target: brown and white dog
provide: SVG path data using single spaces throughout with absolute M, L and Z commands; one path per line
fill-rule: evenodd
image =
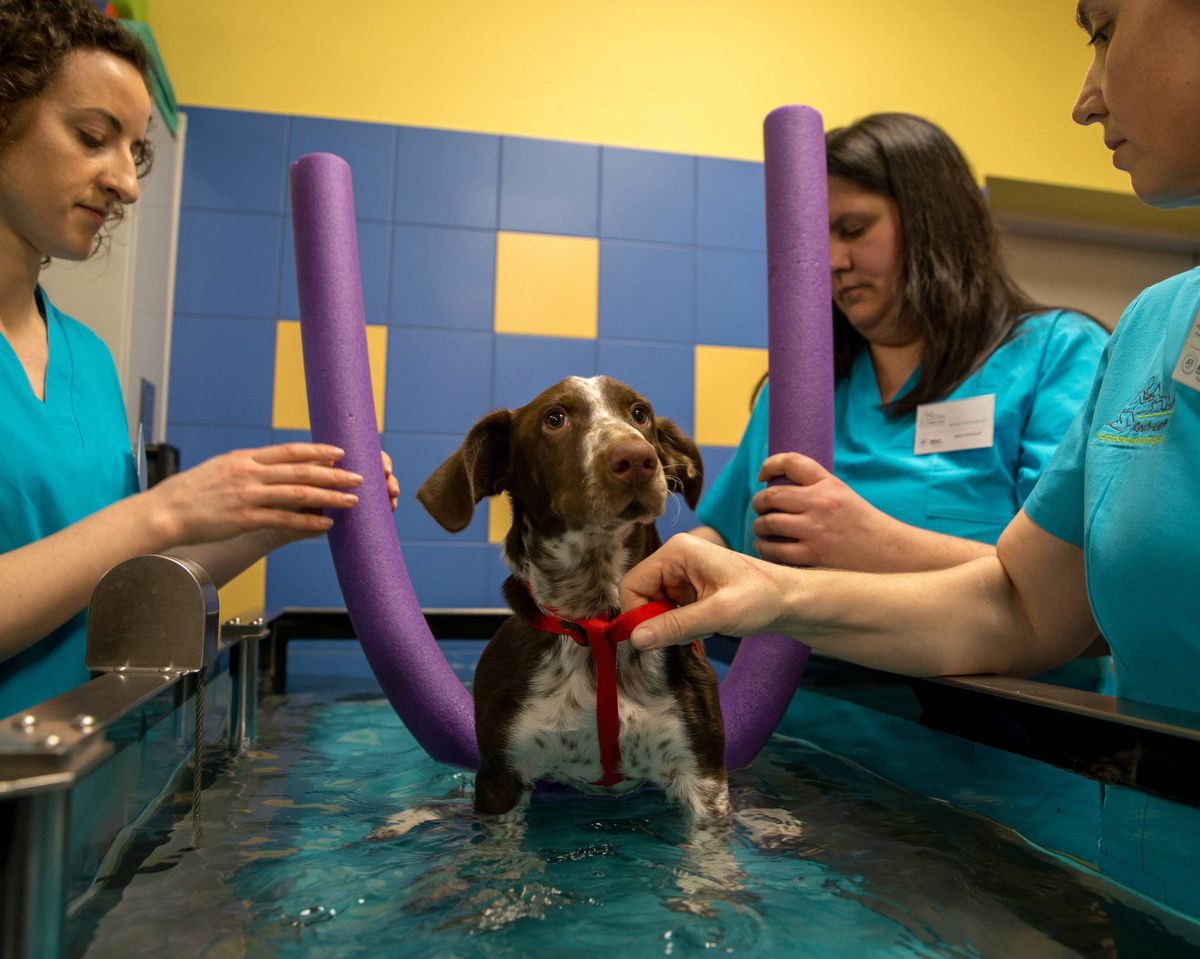
M 577 622 L 610 615 L 618 608 L 618 583 L 623 574 L 661 544 L 653 521 L 664 513 L 669 492 L 679 491 L 694 508 L 702 487 L 702 465 L 698 447 L 669 420 L 656 418 L 648 401 L 624 384 L 604 376 L 587 379 L 573 377 L 556 384 L 519 409 L 494 411 L 473 426 L 460 448 L 427 479 L 416 495 L 432 516 L 449 532 L 461 531 L 470 521 L 478 501 L 505 492 L 511 497 L 513 521 L 503 549 L 511 573 L 502 590 L 514 615 L 504 622 L 481 655 L 474 679 L 475 720 L 481 759 L 475 785 L 475 808 L 483 814 L 506 814 L 523 807 L 536 780 L 564 783 L 588 792 L 623 793 L 653 782 L 700 820 L 724 818 L 729 812 L 723 729 L 716 677 L 698 645 L 642 652 L 626 641 L 616 645 L 616 695 L 619 731 L 619 782 L 600 786 L 604 770 L 597 728 L 597 665 L 589 648 L 569 635 L 538 628 L 551 618 Z

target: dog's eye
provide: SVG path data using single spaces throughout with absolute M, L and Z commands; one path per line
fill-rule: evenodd
M 647 407 L 641 404 L 637 404 L 632 409 L 631 414 L 634 422 L 640 425 L 646 425 L 651 420 L 651 415 Z
M 556 431 L 562 428 L 567 424 L 568 420 L 566 412 L 560 409 L 553 409 L 547 413 L 544 422 L 546 428 L 552 431 Z

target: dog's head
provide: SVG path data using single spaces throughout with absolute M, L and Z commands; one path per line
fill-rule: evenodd
M 478 421 L 461 445 L 424 483 L 416 494 L 429 513 L 446 529 L 456 533 L 470 522 L 476 504 L 485 497 L 507 491 L 524 517 L 540 529 L 551 532 L 590 528 L 613 528 L 632 522 L 651 522 L 663 513 L 669 492 L 681 492 L 689 506 L 695 507 L 702 488 L 702 462 L 697 447 L 672 421 L 656 417 L 649 402 L 626 385 L 606 376 L 587 379 L 572 377 L 557 383 L 517 410 L 498 410 Z

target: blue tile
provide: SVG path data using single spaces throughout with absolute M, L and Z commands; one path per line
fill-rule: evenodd
M 278 115 L 187 107 L 188 127 L 181 202 L 184 207 L 276 213 L 282 209 L 285 186 L 285 149 L 288 118 Z
M 500 206 L 500 228 L 504 230 L 596 236 L 598 224 L 599 164 L 600 147 L 558 142 L 505 137 L 502 142 Z
M 668 497 L 664 515 L 657 520 L 655 524 L 660 538 L 664 543 L 677 533 L 688 532 L 701 525 L 694 512 L 687 504 L 681 494 L 674 493 Z
M 168 425 L 167 442 L 179 449 L 180 469 L 189 469 L 215 456 L 237 449 L 251 449 L 271 445 L 274 441 L 270 430 L 264 427 L 201 427 L 179 424 L 172 420 Z
M 388 317 L 388 296 L 389 268 L 391 261 L 391 227 L 385 223 L 359 220 L 356 225 L 357 239 L 366 323 L 376 325 L 386 325 Z M 293 225 L 290 217 L 285 220 L 282 252 L 278 316 L 282 319 L 299 319 Z
M 690 436 L 693 431 L 694 406 L 695 350 L 692 346 L 601 340 L 598 345 L 598 372 L 621 380 L 645 396 L 650 402 L 657 416 L 671 419 Z
M 272 429 L 270 432 L 270 442 L 275 445 L 296 442 L 301 442 L 303 443 L 312 442 L 311 430 L 281 429 Z
M 172 336 L 169 417 L 172 423 L 183 425 L 270 427 L 273 399 L 275 324 L 274 320 L 244 319 L 176 314 Z
M 707 492 L 724 468 L 733 457 L 737 447 L 704 445 L 700 447 L 701 454 L 704 466 L 704 491 Z
M 423 326 L 465 330 L 492 330 L 494 320 L 496 236 L 493 231 L 397 225 L 394 232 L 389 322 L 397 326 Z
M 610 148 L 602 148 L 600 236 L 692 245 L 695 241 L 696 159 L 689 156 Z
M 691 249 L 609 241 L 601 241 L 600 248 L 598 310 L 598 330 L 601 337 L 674 341 L 692 343 L 695 339 L 694 304 L 694 257 Z
M 507 604 L 502 592 L 503 584 L 512 573 L 502 558 L 502 548 L 500 544 L 491 544 L 489 548 L 487 598 L 485 607 L 504 608 Z
M 346 161 L 351 167 L 357 219 L 390 220 L 396 143 L 396 127 L 381 124 L 305 117 L 294 117 L 291 122 L 288 164 L 307 153 L 324 152 L 336 154 Z M 290 210 L 290 186 L 285 208 Z
M 406 544 L 404 553 L 414 591 L 422 608 L 464 608 L 493 606 L 497 603 L 489 598 L 487 588 L 490 549 L 484 544 L 426 544 Z
M 407 434 L 389 432 L 383 435 L 384 449 L 393 457 L 395 474 L 400 484 L 401 494 L 395 518 L 398 535 L 403 543 L 426 541 L 487 542 L 487 503 L 478 504 L 473 519 L 463 531 L 453 534 L 445 531 L 428 513 L 416 497 L 417 490 L 424 482 L 460 445 L 465 435 Z
M 697 294 L 697 330 L 696 341 L 702 344 L 765 348 L 767 344 L 767 279 L 765 254 L 704 250 L 698 250 L 696 254 Z
M 422 329 L 393 328 L 389 333 L 385 409 L 385 421 L 390 432 L 431 433 L 465 436 L 474 423 L 491 409 L 492 379 L 492 335 L 487 333 L 462 332 Z
M 266 604 L 268 615 L 272 616 L 289 606 L 345 608 L 345 603 L 338 583 L 327 539 L 323 536 L 315 539 L 296 542 L 270 553 L 267 563 L 266 590 Z
M 174 309 L 179 312 L 227 316 L 275 317 L 277 313 L 282 229 L 282 215 L 248 214 L 191 210 L 183 210 L 181 216 Z
M 398 137 L 394 216 L 397 221 L 413 223 L 495 229 L 498 221 L 500 139 L 495 136 L 413 128 L 399 128 Z
M 507 335 L 496 335 L 495 387 L 493 394 L 493 406 L 500 408 L 514 408 L 525 405 L 543 390 L 568 376 L 590 377 L 596 374 L 596 353 L 594 340 Z
M 765 250 L 765 196 L 762 165 L 750 162 L 707 158 L 700 158 L 698 164 L 697 244 L 701 246 L 728 247 L 761 251 Z

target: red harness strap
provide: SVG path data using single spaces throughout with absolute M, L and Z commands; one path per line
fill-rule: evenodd
M 617 706 L 616 671 L 616 644 L 628 639 L 635 627 L 644 621 L 676 607 L 668 601 L 654 601 L 613 618 L 597 617 L 576 621 L 554 615 L 540 614 L 529 621 L 537 630 L 571 636 L 578 645 L 590 648 L 596 665 L 597 683 L 596 715 L 600 754 L 604 775 L 596 784 L 610 786 L 621 781 L 619 735 L 620 724 Z

